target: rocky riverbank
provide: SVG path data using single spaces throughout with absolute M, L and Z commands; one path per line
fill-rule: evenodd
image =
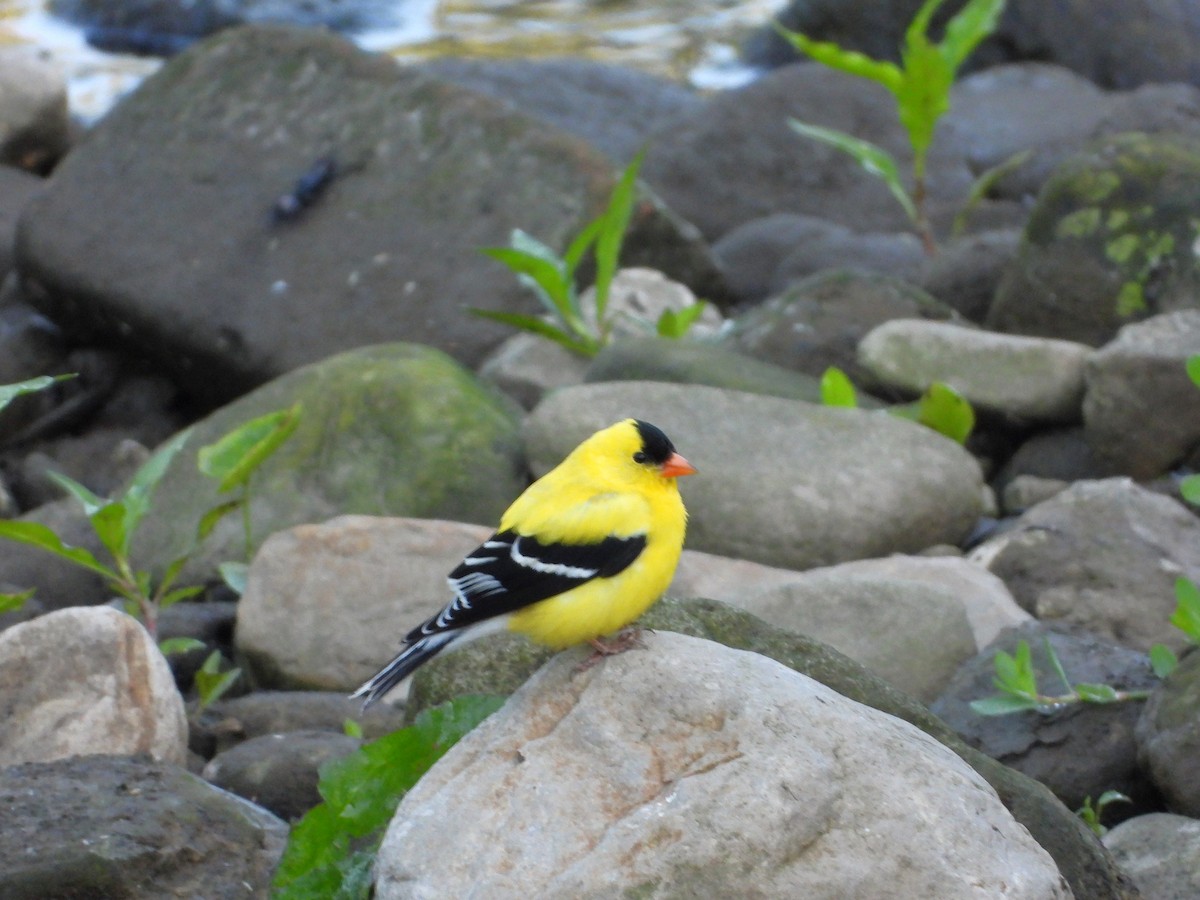
M 72 370 L 80 377 L 15 403 L 0 417 L 5 515 L 52 526 L 67 543 L 103 552 L 81 513 L 44 474 L 61 470 L 107 495 L 155 446 L 191 425 L 133 545 L 139 564 L 161 575 L 221 495 L 196 469 L 196 450 L 256 415 L 301 403 L 300 426 L 253 480 L 250 576 L 240 599 L 217 582 L 217 565 L 243 557 L 244 522 L 224 520 L 183 572 L 207 591 L 164 612 L 157 637 L 192 636 L 205 645 L 165 663 L 141 625 L 114 609 L 100 576 L 23 545 L 0 544 L 0 585 L 37 590 L 21 611 L 0 615 L 0 796 L 6 824 L 0 878 L 18 896 L 264 896 L 291 822 L 316 802 L 316 768 L 460 692 L 515 693 L 510 703 L 458 746 L 404 802 L 380 853 L 378 896 L 457 895 L 467 883 L 548 895 L 881 896 L 1163 897 L 1196 893 L 1195 655 L 1171 621 L 1176 577 L 1200 580 L 1200 523 L 1177 489 L 1200 443 L 1200 394 L 1185 365 L 1200 349 L 1197 252 L 1200 193 L 1200 88 L 1175 81 L 1109 91 L 1064 68 L 1029 61 L 980 70 L 959 83 L 930 160 L 930 201 L 942 248 L 928 258 L 886 189 L 847 159 L 790 131 L 788 116 L 851 131 L 906 156 L 886 93 L 811 64 L 784 66 L 747 87 L 706 97 L 647 75 L 585 62 L 396 64 L 319 31 L 253 26 L 225 31 L 174 59 L 73 144 L 52 102 L 0 156 L 51 175 L 4 169 L 0 383 Z M 553 661 L 517 641 L 472 647 L 429 666 L 405 697 L 364 716 L 345 698 L 445 596 L 444 577 L 523 487 L 592 431 L 631 414 L 659 424 L 701 472 L 681 486 L 692 518 L 686 552 L 668 599 L 650 613 L 648 645 L 575 676 L 576 650 Z M 713 306 L 708 331 L 677 341 L 625 335 L 589 362 L 470 314 L 472 308 L 536 314 L 535 299 L 479 247 L 505 245 L 516 227 L 560 248 L 602 207 L 620 167 L 648 147 L 614 302 L 633 312 L 705 297 Z M 1149 700 L 981 718 L 967 704 L 991 692 L 994 655 L 1032 644 L 1041 678 L 1058 690 L 1044 638 L 1072 680 L 1149 693 Z M 966 446 L 886 411 L 938 380 L 953 385 L 979 417 Z M 213 649 L 244 670 L 232 694 L 201 711 L 192 678 Z M 969 210 L 965 234 L 949 233 L 976 176 L 1020 150 L 1032 151 Z M 859 409 L 820 406 L 817 378 L 834 364 L 860 387 Z M 1104 844 L 1072 812 L 1109 789 L 1132 799 L 1108 808 Z M 329 175 L 285 217 L 273 212 L 323 160 Z M 1147 652 L 1161 643 L 1182 655 L 1166 681 L 1153 675 Z M 431 846 L 456 862 L 431 868 Z

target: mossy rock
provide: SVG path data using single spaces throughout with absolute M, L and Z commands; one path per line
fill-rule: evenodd
M 492 525 L 527 483 L 516 406 L 439 350 L 396 342 L 343 353 L 284 375 L 217 411 L 197 424 L 161 482 L 135 545 L 135 560 L 159 570 L 188 547 L 203 513 L 232 495 L 218 493 L 216 483 L 198 471 L 196 451 L 255 417 L 299 403 L 302 409 L 297 430 L 251 479 L 252 544 L 255 548 L 274 531 L 343 514 L 427 517 Z M 185 572 L 191 579 L 211 577 L 219 562 L 245 559 L 242 517 L 234 514 L 221 522 Z
M 1108 341 L 1122 325 L 1162 312 L 1197 306 L 1200 295 L 1200 266 L 1195 249 L 1200 238 L 1200 138 L 1179 134 L 1127 133 L 1107 138 L 1063 163 L 1045 183 L 1025 231 L 1018 256 L 1006 272 L 987 318 L 986 326 L 996 330 L 1074 340 L 1097 346 Z

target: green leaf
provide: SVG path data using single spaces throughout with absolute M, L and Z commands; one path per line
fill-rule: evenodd
M 128 558 L 130 542 L 145 514 L 149 511 L 152 495 L 159 482 L 165 474 L 172 460 L 183 447 L 192 432 L 190 428 L 178 433 L 158 448 L 136 472 L 120 499 L 125 508 L 124 527 L 124 540 L 120 558 Z
M 102 564 L 86 549 L 68 546 L 47 526 L 35 522 L 8 520 L 0 520 L 0 537 L 37 547 L 99 574 L 110 580 L 119 580 L 120 575 L 112 569 Z
M 949 97 L 954 75 L 937 48 L 921 36 L 912 41 L 902 54 L 904 65 L 904 77 L 896 92 L 897 114 L 908 135 L 914 156 L 913 165 L 914 175 L 919 179 L 924 175 L 925 157 L 932 140 L 937 123 L 949 108 Z
M 23 608 L 26 602 L 33 597 L 35 593 L 35 589 L 29 589 L 24 591 L 12 593 L 8 593 L 0 592 L 0 614 L 18 611 Z
M 600 347 L 593 340 L 575 336 L 540 318 L 523 314 L 471 308 L 473 314 L 547 338 L 571 351 L 587 357 L 595 356 Z
M 127 529 L 129 514 L 126 504 L 122 502 L 114 502 L 106 505 L 89 517 L 94 531 L 114 559 L 119 570 L 122 564 L 128 562 L 128 548 L 131 535 Z
M 159 642 L 158 646 L 161 653 L 165 656 L 184 653 L 196 649 L 200 649 L 206 646 L 204 642 L 191 637 L 177 637 L 163 640 Z
M 918 421 L 960 444 L 964 444 L 974 428 L 975 414 L 969 402 L 952 388 L 941 382 L 934 382 L 919 401 Z
M 1200 386 L 1200 354 L 1188 358 L 1186 362 L 1186 370 L 1189 377 L 1197 386 Z
M 1184 477 L 1179 484 L 1181 494 L 1186 501 L 1195 505 L 1200 505 L 1200 474 L 1195 474 Z
M 219 564 L 218 570 L 225 584 L 240 597 L 245 591 L 248 577 L 249 565 L 243 562 L 230 561 Z
M 844 49 L 835 43 L 812 40 L 802 33 L 791 31 L 775 21 L 775 30 L 799 52 L 831 68 L 874 81 L 893 92 L 897 89 L 902 78 L 902 72 L 893 62 L 876 60 L 861 53 Z
M 1032 156 L 1032 150 L 1024 150 L 1013 154 L 998 164 L 985 170 L 973 181 L 967 197 L 953 221 L 951 232 L 953 236 L 960 236 L 965 233 L 968 219 L 971 213 L 1001 179 L 1025 164 Z
M 942 42 L 943 54 L 951 68 L 956 70 L 984 39 L 995 31 L 1005 6 L 1005 0 L 972 0 L 947 22 Z
M 1149 657 L 1152 670 L 1158 678 L 1164 679 L 1170 675 L 1178 665 L 1178 658 L 1172 650 L 1163 644 L 1155 644 L 1150 648 Z
M 1106 790 L 1101 794 L 1096 803 L 1097 810 L 1102 810 L 1108 805 L 1113 802 L 1133 803 L 1131 799 L 1119 791 L 1115 790 Z
M 644 149 L 636 154 L 612 190 L 606 210 L 602 216 L 595 247 L 596 271 L 595 286 L 596 316 L 597 322 L 604 323 L 609 287 L 618 266 L 620 253 L 636 201 L 637 177 L 645 155 Z
M 1004 693 L 1032 701 L 1036 704 L 1039 694 L 1036 673 L 1033 666 L 1030 647 L 1026 641 L 1020 640 L 1017 645 L 1015 654 L 1011 655 L 1002 650 L 995 654 L 994 663 L 996 674 L 994 681 L 995 686 Z
M 997 695 L 979 700 L 971 701 L 969 706 L 977 715 L 994 716 L 1010 714 L 1038 709 L 1038 701 L 1029 698 L 1006 695 Z
M 1098 704 L 1106 704 L 1118 702 L 1119 696 L 1114 688 L 1106 684 L 1081 683 L 1074 686 L 1074 690 L 1083 701 Z
M 73 373 L 54 376 L 42 376 L 16 383 L 4 385 L 0 385 L 0 411 L 18 397 L 43 390 L 60 381 L 76 377 Z
M 656 325 L 656 331 L 659 336 L 674 339 L 682 338 L 703 312 L 707 305 L 705 301 L 701 300 L 679 310 L 666 309 L 660 316 Z
M 200 669 L 195 673 L 193 682 L 198 694 L 201 708 L 205 708 L 225 694 L 237 680 L 241 673 L 241 669 L 233 668 L 224 672 L 219 671 L 224 658 L 219 650 L 214 650 L 205 660 Z
M 565 266 L 565 273 L 567 281 L 573 284 L 574 273 L 587 250 L 594 244 L 604 224 L 604 215 L 599 215 L 584 227 L 568 247 L 563 256 L 562 261 Z
M 504 264 L 520 278 L 524 284 L 532 288 L 548 312 L 567 321 L 572 315 L 570 294 L 572 286 L 564 270 L 563 261 L 556 259 L 547 259 L 524 250 L 513 248 L 494 247 L 481 249 L 482 253 Z
M 84 510 L 94 531 L 102 544 L 118 562 L 126 558 L 125 549 L 128 544 L 128 536 L 125 531 L 128 512 L 124 503 L 119 501 L 111 501 L 98 497 L 85 486 L 60 473 L 50 471 L 46 474 L 80 503 Z
M 66 491 L 80 503 L 85 513 L 89 518 L 111 502 L 95 494 L 82 484 L 63 474 L 48 470 L 47 476 Z
M 217 524 L 230 514 L 242 508 L 248 500 L 243 496 L 217 505 L 208 510 L 201 518 L 197 526 L 196 539 L 196 544 L 202 542 L 210 535 Z
M 906 45 L 919 40 L 927 40 L 927 36 L 932 19 L 945 0 L 925 0 L 906 29 L 905 38 Z
M 855 408 L 858 406 L 856 391 L 850 379 L 841 369 L 831 366 L 822 375 L 820 385 L 821 401 L 824 406 Z
M 200 448 L 196 457 L 200 473 L 219 481 L 218 492 L 226 492 L 238 487 L 244 487 L 252 475 L 295 431 L 299 424 L 301 405 L 297 403 L 287 409 L 275 411 L 255 418 L 240 425 L 213 443 Z
M 356 875 L 369 867 L 380 838 L 405 792 L 459 739 L 504 703 L 503 697 L 468 696 L 422 712 L 413 725 L 367 744 L 354 754 L 321 766 L 319 790 L 325 801 L 309 811 L 292 829 L 287 847 L 274 876 L 273 900 L 308 900 L 312 897 L 350 896 L 338 892 L 353 889 Z M 370 852 L 351 853 L 351 841 L 360 847 L 368 843 Z
M 363 737 L 363 729 L 361 723 L 355 720 L 347 718 L 343 723 L 343 733 L 348 736 L 360 739 Z
M 1043 637 L 1043 643 L 1044 651 L 1048 660 L 1067 692 L 1071 692 L 1072 686 L 1058 657 L 1048 637 Z
M 1175 593 L 1177 604 L 1169 622 L 1185 634 L 1192 643 L 1200 643 L 1200 591 L 1195 583 L 1186 578 L 1180 577 L 1175 581 Z
M 794 119 L 788 119 L 789 126 L 802 135 L 828 144 L 850 155 L 869 173 L 882 179 L 913 222 L 917 222 L 917 211 L 912 199 L 901 181 L 898 166 L 894 158 L 883 149 L 869 142 L 836 130 L 804 123 Z
M 183 600 L 189 599 L 198 595 L 204 590 L 202 586 L 197 585 L 175 589 L 166 593 L 160 598 L 158 602 L 160 609 L 165 609 Z

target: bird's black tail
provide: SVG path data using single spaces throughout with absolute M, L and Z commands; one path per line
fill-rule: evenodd
M 439 653 L 454 639 L 454 634 L 444 632 L 423 638 L 408 646 L 377 673 L 352 694 L 351 698 L 364 698 L 363 705 L 364 710 L 389 692 L 421 665 Z

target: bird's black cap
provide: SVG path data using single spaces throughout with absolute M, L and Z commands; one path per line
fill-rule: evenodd
M 657 465 L 663 465 L 675 452 L 675 447 L 663 431 L 654 425 L 642 420 L 635 419 L 634 423 L 642 440 L 642 452 L 646 455 L 647 461 Z

